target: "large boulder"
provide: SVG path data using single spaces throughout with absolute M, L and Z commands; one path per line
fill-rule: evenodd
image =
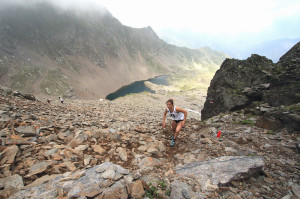
M 252 56 L 245 60 L 227 59 L 224 61 L 212 80 L 209 88 L 208 89 L 207 98 L 205 102 L 204 107 L 201 113 L 202 117 L 202 121 L 223 112 L 235 110 L 245 107 L 253 102 L 253 101 L 262 99 L 262 91 L 265 87 L 263 86 L 270 82 L 271 76 L 271 72 L 275 66 L 273 62 L 265 57 L 253 54 Z
M 220 69 L 216 73 L 208 89 L 207 97 L 202 112 L 202 121 L 211 117 L 227 111 L 233 111 L 245 108 L 252 104 L 255 101 L 262 101 L 266 102 L 272 106 L 289 105 L 300 103 L 300 41 L 293 48 L 280 58 L 279 62 L 275 64 L 270 60 L 264 57 L 257 55 L 253 55 L 249 58 L 245 60 L 227 59 L 223 62 Z
M 287 53 L 282 56 L 277 64 L 275 69 L 274 69 L 269 90 L 265 93 L 263 99 L 267 102 L 272 106 L 287 105 L 295 104 L 300 102 L 300 42 L 299 42 L 290 49 Z
M 217 189 L 219 185 L 220 186 L 226 185 L 232 181 L 237 180 L 241 180 L 246 179 L 250 177 L 256 173 L 262 170 L 264 163 L 263 158 L 258 156 L 257 157 L 237 156 L 224 156 L 208 161 L 204 162 L 198 161 L 194 162 L 181 166 L 177 166 L 175 170 L 176 173 L 185 176 L 190 176 L 198 180 L 203 190 Z

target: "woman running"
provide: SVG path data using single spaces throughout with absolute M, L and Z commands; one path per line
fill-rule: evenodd
M 170 146 L 174 146 L 175 144 L 176 139 L 180 131 L 185 124 L 187 116 L 187 111 L 179 107 L 174 106 L 174 102 L 173 99 L 169 99 L 167 102 L 167 108 L 164 113 L 163 122 L 163 128 L 167 127 L 165 122 L 166 116 L 168 111 L 169 113 L 172 118 L 172 130 L 174 134 L 171 138 L 171 142 Z

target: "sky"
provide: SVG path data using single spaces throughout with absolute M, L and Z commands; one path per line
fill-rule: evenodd
M 106 6 L 110 12 L 124 24 L 133 27 L 141 27 L 150 26 L 158 31 L 162 29 L 170 28 L 177 30 L 181 29 L 214 34 L 224 34 L 235 35 L 246 32 L 257 33 L 271 27 L 282 18 L 300 17 L 300 0 L 294 0 L 221 0 L 175 0 L 129 0 L 125 1 L 119 0 L 99 0 L 102 4 Z
M 138 28 L 151 26 L 158 35 L 162 38 L 176 44 L 195 48 L 208 45 L 214 48 L 224 49 L 226 51 L 244 51 L 262 43 L 280 39 L 291 39 L 300 38 L 300 0 L 162 0 L 129 0 L 125 1 L 119 0 L 99 0 L 119 21 L 125 25 Z M 295 41 L 286 46 L 289 48 L 295 43 Z
M 265 42 L 282 39 L 289 39 L 290 43 L 280 44 L 290 48 L 300 37 L 300 0 L 150 0 L 56 0 L 0 0 L 0 5 L 20 3 L 27 4 L 43 1 L 49 1 L 64 8 L 91 9 L 97 9 L 103 12 L 102 6 L 105 6 L 113 16 L 119 20 L 122 24 L 136 28 L 151 26 L 158 36 L 169 43 L 194 48 L 208 46 L 218 50 L 224 51 L 229 54 L 236 54 L 251 50 Z
M 155 30 L 159 31 L 163 29 L 188 30 L 194 32 L 199 32 L 213 34 L 225 34 L 231 36 L 235 36 L 244 33 L 259 33 L 276 26 L 276 23 L 280 23 L 283 19 L 300 18 L 300 0 L 210 0 L 150 0 L 129 0 L 125 1 L 121 0 L 99 0 L 102 4 L 106 6 L 111 13 L 124 24 L 133 27 L 143 27 L 150 26 Z M 296 28 L 300 31 L 300 25 Z

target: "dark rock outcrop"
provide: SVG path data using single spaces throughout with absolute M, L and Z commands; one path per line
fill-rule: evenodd
M 257 55 L 253 55 L 246 60 L 226 59 L 216 73 L 208 90 L 207 98 L 202 111 L 202 120 L 204 120 L 224 112 L 237 110 L 249 107 L 254 101 L 265 102 L 272 106 L 278 106 L 282 105 L 289 106 L 300 102 L 300 41 L 293 48 L 280 58 L 280 60 L 277 64 L 273 64 L 272 61 L 264 57 Z M 288 121 L 290 117 L 286 120 L 284 115 L 276 113 L 276 115 L 282 115 L 279 117 L 274 117 L 268 113 L 268 114 L 274 118 L 282 120 L 283 125 Z M 289 127 L 294 122 L 294 118 L 293 121 L 288 123 Z
M 208 89 L 208 93 L 204 108 L 201 113 L 202 115 L 202 120 L 209 118 L 223 112 L 235 110 L 243 108 L 255 101 L 262 99 L 263 91 L 267 86 L 271 79 L 271 72 L 275 66 L 272 61 L 264 57 L 255 54 L 246 60 L 226 59 L 222 64 L 220 69 L 216 73 Z
M 300 41 L 294 47 L 289 50 L 286 54 L 281 57 L 279 61 L 276 65 L 276 67 L 273 72 L 272 78 L 269 90 L 264 94 L 263 100 L 267 102 L 272 106 L 287 105 L 295 104 L 300 102 Z

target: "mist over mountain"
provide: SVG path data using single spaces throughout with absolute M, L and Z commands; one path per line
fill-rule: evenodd
M 257 54 L 265 56 L 271 60 L 276 63 L 282 55 L 286 53 L 290 48 L 300 41 L 300 37 L 290 38 L 286 37 L 278 39 L 270 39 L 266 33 L 262 35 L 255 37 L 254 35 L 244 34 L 244 36 L 238 35 L 235 37 L 227 35 L 219 36 L 221 35 L 190 32 L 169 30 L 164 30 L 158 33 L 161 38 L 168 43 L 179 46 L 183 46 L 195 49 L 205 46 L 208 46 L 214 49 L 224 52 L 230 56 L 234 58 L 241 59 L 245 59 L 251 56 L 251 54 Z
M 73 6 L 66 5 L 59 1 L 37 1 L 26 4 L 22 1 L 7 2 L 2 4 L 0 15 L 0 83 L 5 86 L 39 95 L 52 96 L 78 97 L 87 99 L 103 97 L 122 86 L 138 80 L 147 79 L 158 75 L 174 73 L 195 68 L 206 68 L 212 71 L 216 71 L 227 55 L 207 48 L 194 50 L 170 45 L 160 39 L 151 27 L 141 28 L 133 28 L 123 25 L 104 8 L 100 6 L 91 8 L 89 3 L 84 7 L 76 6 L 76 0 Z

